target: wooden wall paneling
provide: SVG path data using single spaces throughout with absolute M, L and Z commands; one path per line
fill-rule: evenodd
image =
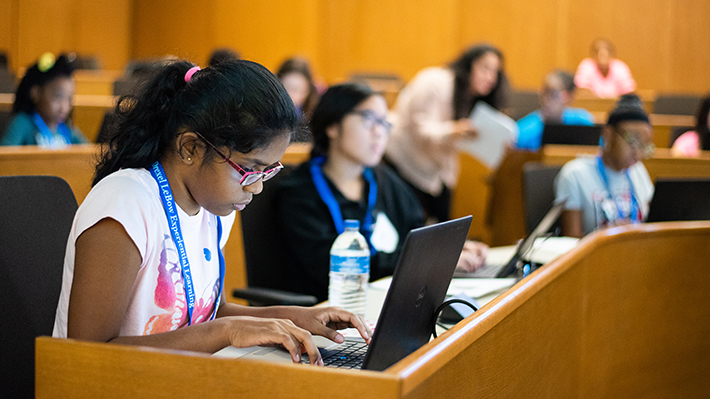
M 133 0 L 74 0 L 77 6 L 78 16 L 78 23 L 75 29 L 75 41 L 73 45 L 73 50 L 83 55 L 93 55 L 99 58 L 101 68 L 105 70 L 122 70 L 130 58 L 131 52 L 131 39 Z M 112 91 L 101 93 L 86 93 L 89 94 L 112 94 Z
M 213 43 L 213 0 L 147 0 L 134 2 L 135 11 L 133 24 L 132 39 L 133 58 L 143 59 L 171 55 L 187 59 L 198 64 L 206 62 L 209 52 L 209 43 Z
M 229 46 L 240 52 L 243 58 L 258 62 L 275 72 L 280 65 L 286 58 L 296 55 L 303 56 L 310 60 L 317 76 L 321 67 L 318 55 L 317 39 L 319 26 L 322 22 L 318 19 L 319 0 L 300 1 L 296 0 L 243 1 L 217 0 L 214 3 L 213 27 L 214 33 L 214 47 Z M 208 51 L 213 51 L 211 46 Z
M 51 1 L 33 0 L 23 0 L 18 3 L 18 23 L 17 54 L 12 58 L 16 58 L 16 65 L 21 68 L 29 66 L 37 60 L 42 53 L 49 51 L 56 53 L 67 51 L 71 51 L 77 35 L 74 29 L 79 23 L 79 13 L 74 0 L 55 0 Z
M 710 14 L 710 3 L 706 0 L 673 0 L 674 17 L 671 21 L 674 35 L 671 42 L 672 46 L 670 53 L 671 67 L 667 73 L 671 81 L 668 90 L 706 94 L 710 89 L 710 74 L 707 69 L 710 64 L 710 25 L 707 18 Z
M 535 89 L 539 87 L 544 75 L 556 66 L 557 51 L 556 47 L 558 30 L 557 0 L 541 0 L 533 2 L 522 0 L 509 0 L 494 2 L 461 2 L 461 40 L 465 46 L 482 41 L 491 42 L 504 52 L 506 72 L 513 86 L 517 88 Z
M 0 0 L 0 10 L 3 10 L 0 14 L 0 52 L 3 52 L 7 54 L 9 58 L 9 69 L 14 71 L 16 63 L 15 56 L 16 51 L 17 21 L 18 0 Z

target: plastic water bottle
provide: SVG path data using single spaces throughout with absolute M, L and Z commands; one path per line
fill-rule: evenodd
M 345 227 L 344 232 L 337 237 L 331 248 L 330 255 L 329 291 L 328 300 L 330 305 L 342 307 L 356 314 L 364 316 L 366 305 L 366 298 L 370 267 L 370 251 L 365 237 L 359 233 L 359 220 L 344 220 Z

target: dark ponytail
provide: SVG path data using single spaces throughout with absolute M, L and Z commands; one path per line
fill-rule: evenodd
M 285 134 L 292 135 L 297 126 L 298 118 L 292 102 L 279 80 L 261 65 L 243 60 L 227 61 L 196 72 L 188 83 L 184 80 L 185 74 L 194 64 L 181 60 L 169 63 L 154 74 L 135 96 L 127 95 L 121 97 L 116 107 L 117 123 L 116 128 L 97 166 L 94 185 L 108 175 L 122 168 L 146 168 L 161 158 L 182 131 L 196 131 L 218 147 L 225 146 L 232 151 L 244 153 L 267 146 L 275 139 Z

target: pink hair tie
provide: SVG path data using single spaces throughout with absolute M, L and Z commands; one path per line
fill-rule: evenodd
M 184 78 L 185 82 L 189 82 L 194 74 L 201 69 L 199 66 L 194 66 L 187 71 Z

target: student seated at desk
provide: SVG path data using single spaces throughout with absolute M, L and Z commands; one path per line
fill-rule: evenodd
M 704 98 L 699 107 L 696 116 L 696 125 L 694 130 L 688 131 L 679 136 L 673 143 L 671 150 L 673 156 L 684 157 L 698 157 L 701 151 L 710 151 L 710 94 Z
M 571 237 L 581 237 L 597 229 L 631 223 L 640 223 L 646 218 L 654 190 L 653 184 L 646 169 L 640 160 L 651 157 L 654 151 L 651 127 L 648 116 L 643 110 L 639 99 L 634 94 L 622 97 L 615 108 L 610 114 L 607 122 L 602 131 L 602 145 L 600 154 L 595 157 L 578 158 L 565 164 L 555 180 L 556 201 L 566 200 L 565 211 L 561 214 L 563 235 Z
M 323 364 L 311 334 L 322 335 L 341 343 L 345 338 L 335 330 L 355 326 L 367 341 L 372 333 L 359 316 L 335 307 L 246 307 L 226 302 L 224 282 L 225 265 L 222 253 L 236 215 L 262 190 L 264 181 L 276 174 L 298 120 L 293 104 L 277 78 L 261 65 L 247 61 L 226 61 L 202 70 L 185 61 L 174 61 L 161 68 L 137 98 L 123 97 L 116 110 L 120 123 L 97 167 L 93 188 L 78 210 L 70 233 L 65 260 L 62 287 L 52 335 L 85 340 L 188 350 L 213 353 L 229 345 L 237 347 L 278 344 L 288 349 L 294 362 L 300 361 L 301 352 L 308 352 L 311 364 Z
M 17 89 L 12 111 L 13 117 L 0 140 L 0 145 L 38 145 L 44 148 L 57 149 L 63 148 L 70 144 L 88 143 L 88 141 L 78 129 L 66 123 L 72 109 L 75 86 L 72 75 L 74 69 L 72 63 L 66 55 L 60 55 L 56 60 L 52 53 L 44 53 L 37 62 L 28 69 Z
M 602 98 L 613 98 L 636 91 L 636 83 L 627 64 L 615 57 L 615 49 L 613 44 L 608 39 L 598 38 L 592 42 L 590 49 L 590 58 L 586 58 L 581 61 L 577 69 L 575 76 L 575 84 L 580 88 L 587 89 L 596 96 Z
M 541 144 L 543 131 L 546 124 L 581 125 L 590 126 L 594 125 L 594 116 L 585 109 L 568 107 L 572 101 L 575 88 L 574 79 L 571 74 L 561 70 L 555 70 L 545 77 L 540 95 L 540 109 L 525 116 L 518 121 L 519 133 L 516 146 L 521 149 L 538 150 Z
M 360 220 L 361 232 L 368 240 L 372 251 L 370 281 L 393 274 L 404 237 L 410 230 L 424 225 L 424 215 L 417 198 L 403 181 L 386 165 L 380 164 L 392 125 L 386 120 L 387 106 L 384 98 L 366 86 L 355 84 L 341 84 L 328 89 L 315 109 L 310 125 L 314 140 L 311 160 L 301 165 L 279 183 L 278 208 L 284 240 L 284 252 L 288 254 L 282 270 L 287 273 L 295 291 L 316 296 L 320 300 L 327 299 L 329 276 L 329 251 L 339 232 L 335 226 L 347 218 Z M 484 244 L 468 241 L 458 263 L 461 268 L 472 271 L 484 264 L 486 248 Z

